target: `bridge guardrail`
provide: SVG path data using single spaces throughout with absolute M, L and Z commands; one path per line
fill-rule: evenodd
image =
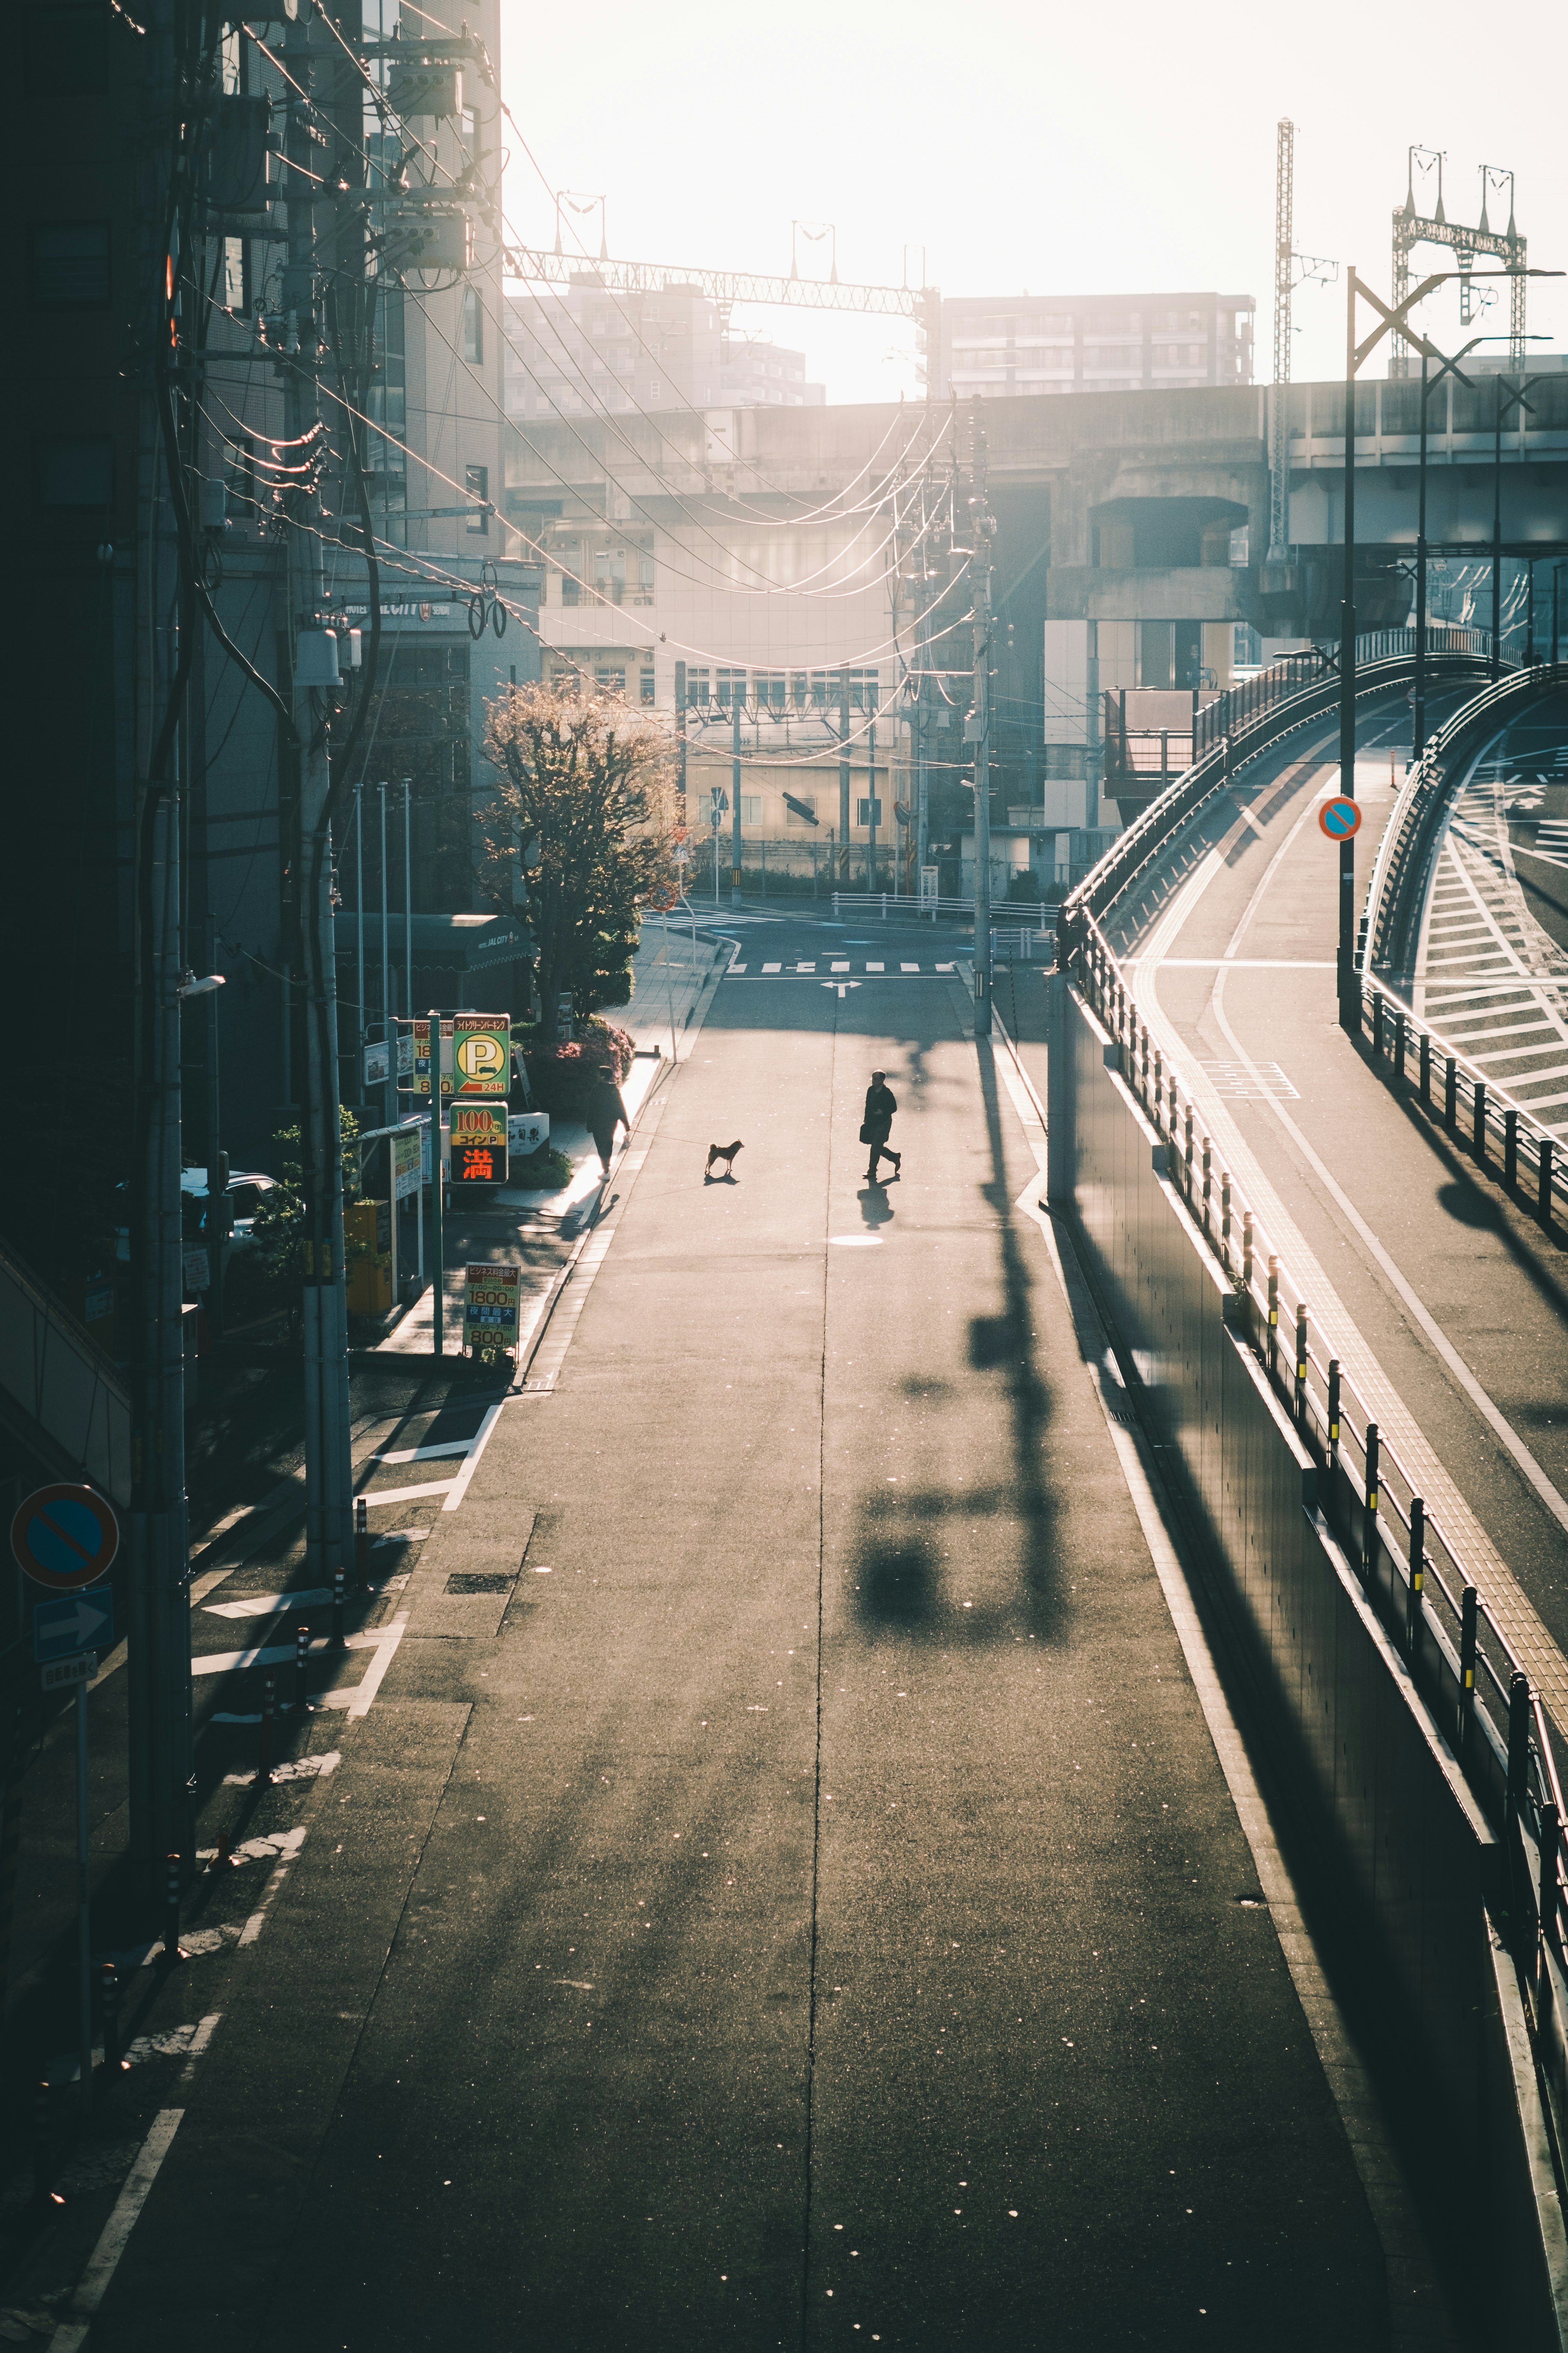
M 1101 915 L 1131 883 L 1179 829 L 1229 785 L 1234 770 L 1284 736 L 1322 716 L 1337 703 L 1341 686 L 1337 673 L 1329 673 L 1310 685 L 1279 701 L 1244 724 L 1231 730 L 1132 823 L 1063 902 L 1058 931 L 1071 943 L 1083 918 Z M 1414 679 L 1414 654 L 1371 661 L 1357 670 L 1356 696 L 1359 702 Z M 1427 668 L 1434 685 L 1471 675 L 1485 665 L 1484 656 L 1466 653 L 1428 655 Z

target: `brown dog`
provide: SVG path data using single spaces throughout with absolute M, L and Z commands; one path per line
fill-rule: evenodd
M 710 1145 L 705 1171 L 705 1181 L 711 1176 L 717 1163 L 722 1163 L 724 1176 L 732 1176 L 732 1162 L 735 1155 L 744 1146 L 738 1141 L 727 1145 Z

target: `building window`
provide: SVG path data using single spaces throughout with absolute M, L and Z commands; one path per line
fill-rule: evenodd
M 598 549 L 594 554 L 594 577 L 595 589 L 602 599 L 618 607 L 625 599 L 626 574 L 626 552 L 623 549 Z
M 815 822 L 816 808 L 816 797 L 813 795 L 793 795 L 786 797 L 785 810 L 786 825 L 804 828 Z
M 879 826 L 882 822 L 883 805 L 880 797 L 860 797 L 858 801 L 857 823 L 860 826 L 868 828 L 873 822 Z
M 483 309 L 479 287 L 469 284 L 464 287 L 462 309 L 462 345 L 464 361 L 473 364 L 482 364 L 484 357 Z
M 718 670 L 717 699 L 721 709 L 744 708 L 746 701 L 746 673 L 744 670 L 722 668 Z
M 470 534 L 487 534 L 489 530 L 488 491 L 488 468 L 481 465 L 468 465 L 465 470 L 465 486 L 471 499 L 486 503 L 468 514 L 466 528 Z
M 756 673 L 753 679 L 753 699 L 759 710 L 767 709 L 783 712 L 786 705 L 787 680 L 785 674 Z
M 688 669 L 686 695 L 688 709 L 705 710 L 710 702 L 710 674 L 707 669 Z
M 639 675 L 639 702 L 644 707 L 652 707 L 655 702 L 655 673 L 651 670 L 643 670 Z
M 637 561 L 637 584 L 628 601 L 637 605 L 651 606 L 654 601 L 655 579 L 654 560 L 651 554 L 640 553 Z
M 566 607 L 574 607 L 581 603 L 582 592 L 581 583 L 574 574 L 563 572 L 561 577 L 561 603 Z
M 742 827 L 760 827 L 762 820 L 762 797 L 758 795 L 742 794 L 738 798 Z
M 875 712 L 879 708 L 879 673 L 874 669 L 851 669 L 847 672 L 849 688 L 849 698 L 852 708 Z
M 624 667 L 607 666 L 598 666 L 595 671 L 595 682 L 600 691 L 625 695 L 626 672 Z
M 38 502 L 46 508 L 106 508 L 112 503 L 114 485 L 114 452 L 112 440 L 106 437 L 48 437 L 37 443 L 36 477 Z
M 28 229 L 30 294 L 34 309 L 53 311 L 107 308 L 111 299 L 110 228 L 107 223 L 34 223 Z

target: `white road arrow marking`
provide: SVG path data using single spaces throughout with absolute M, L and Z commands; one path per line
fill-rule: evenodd
M 826 988 L 837 988 L 837 996 L 841 1000 L 845 996 L 847 989 L 861 986 L 860 982 L 852 980 L 847 982 L 823 981 L 818 984 Z

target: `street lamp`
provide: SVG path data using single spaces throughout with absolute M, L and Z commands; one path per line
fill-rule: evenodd
M 1471 283 L 1480 277 L 1562 276 L 1563 271 L 1508 269 L 1494 272 L 1447 271 L 1429 275 L 1395 307 L 1388 306 L 1361 280 L 1353 266 L 1347 269 L 1346 364 L 1344 394 L 1344 565 L 1342 609 L 1340 764 L 1342 796 L 1355 799 L 1355 619 L 1354 595 L 1355 379 L 1360 367 L 1386 333 L 1397 332 L 1426 358 L 1441 359 L 1442 355 L 1409 324 L 1409 313 L 1442 283 L 1463 275 Z M 1337 992 L 1341 1026 L 1352 1036 L 1360 1032 L 1361 998 L 1355 973 L 1355 867 L 1353 834 L 1340 841 Z M 1356 340 L 1357 294 L 1378 313 L 1378 322 L 1359 344 Z

